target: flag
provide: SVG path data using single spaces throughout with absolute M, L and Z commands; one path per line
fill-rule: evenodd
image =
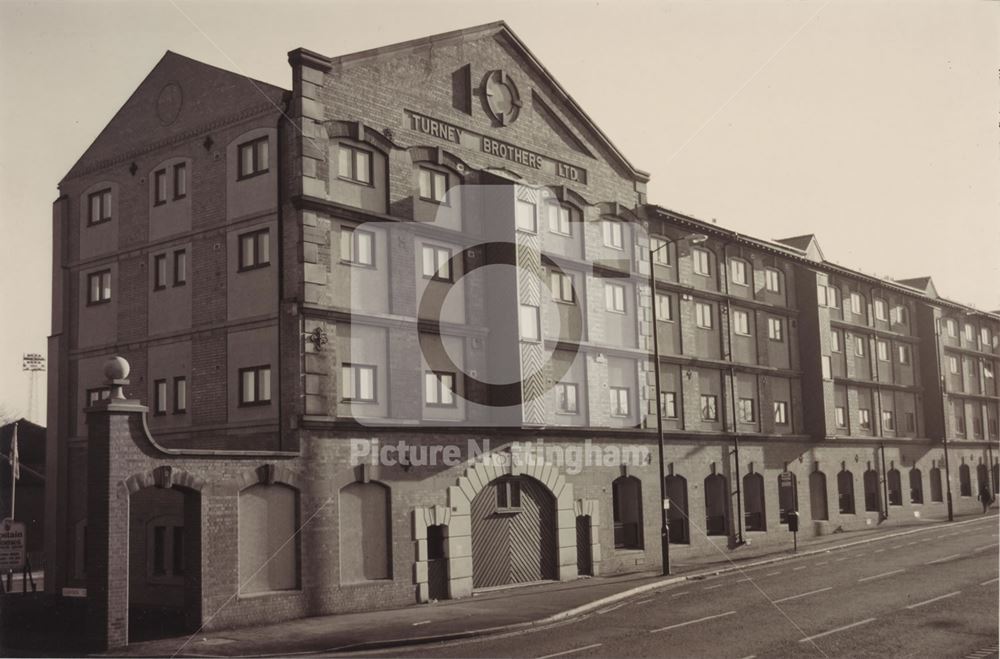
M 13 478 L 16 480 L 20 478 L 19 450 L 18 449 L 17 424 L 15 422 L 10 450 Z

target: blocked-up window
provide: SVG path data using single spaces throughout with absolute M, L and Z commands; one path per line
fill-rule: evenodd
M 238 547 L 240 594 L 297 589 L 299 585 L 298 544 L 298 491 L 284 484 L 258 484 L 242 490 L 238 498 Z
M 612 497 L 615 547 L 623 549 L 639 549 L 643 548 L 641 483 L 636 477 L 623 476 L 612 482 Z
M 391 578 L 391 525 L 389 489 L 380 483 L 372 482 L 365 483 L 355 482 L 340 489 L 340 554 L 341 582 L 346 583 Z

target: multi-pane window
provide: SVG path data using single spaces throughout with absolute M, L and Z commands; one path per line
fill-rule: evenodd
M 515 204 L 515 218 L 516 228 L 521 231 L 532 233 L 537 232 L 537 208 L 535 204 L 529 201 L 517 200 Z
M 522 340 L 534 341 L 538 341 L 541 337 L 539 315 L 539 310 L 536 306 L 521 304 L 519 307 L 519 322 L 520 336 Z
M 603 241 L 605 246 L 619 250 L 623 249 L 623 229 L 621 223 L 613 220 L 606 220 L 602 220 Z
M 881 299 L 876 299 L 874 302 L 874 311 L 876 319 L 884 321 L 888 319 L 887 310 L 888 309 L 886 301 Z
M 167 380 L 163 379 L 158 379 L 154 381 L 154 413 L 157 415 L 161 415 L 166 414 L 167 408 Z
M 916 418 L 914 412 L 905 412 L 905 426 L 907 432 L 916 432 Z
M 88 225 L 95 225 L 111 220 L 112 193 L 111 189 L 105 189 L 90 194 L 88 199 L 89 205 Z
M 954 338 L 958 338 L 958 324 L 954 319 L 948 318 L 946 321 L 946 326 L 947 332 L 949 337 Z
M 989 328 L 985 327 L 981 327 L 980 336 L 981 344 L 983 348 L 989 348 L 991 341 L 991 337 Z
M 166 169 L 162 169 L 155 172 L 153 184 L 154 190 L 154 204 L 158 205 L 166 203 L 167 199 L 167 173 Z
M 709 304 L 700 302 L 695 304 L 696 320 L 696 325 L 701 328 L 710 329 L 713 327 L 713 317 L 712 306 Z
M 750 331 L 749 316 L 748 312 L 740 310 L 733 310 L 733 320 L 734 332 L 741 335 L 750 336 Z
M 629 389 L 625 387 L 609 387 L 610 403 L 610 410 L 611 416 L 620 417 L 627 417 L 630 411 L 629 398 Z
M 498 512 L 516 512 L 521 510 L 521 481 L 515 478 L 504 478 L 497 483 L 496 488 L 497 497 L 496 506 Z
M 179 376 L 174 378 L 173 383 L 174 408 L 173 410 L 175 414 L 184 414 L 187 410 L 187 384 L 186 377 Z
M 766 290 L 777 293 L 781 293 L 781 274 L 777 269 L 767 268 L 765 271 L 765 286 Z M 825 304 L 825 293 L 822 297 L 821 304 Z
M 367 150 L 344 144 L 338 144 L 338 178 L 366 185 L 370 185 L 372 181 L 372 154 Z
M 578 411 L 578 389 L 576 384 L 572 383 L 558 383 L 554 386 L 557 406 L 557 412 L 564 414 L 576 414 Z
M 718 421 L 717 395 L 702 394 L 700 397 L 701 413 L 702 420 L 709 421 Z
M 421 167 L 418 171 L 418 179 L 419 195 L 421 199 L 438 203 L 447 203 L 448 175 L 442 172 Z
M 966 434 L 966 423 L 964 415 L 964 412 L 960 407 L 956 409 L 956 415 L 955 419 L 956 423 L 956 433 L 963 436 Z
M 788 424 L 788 403 L 784 401 L 773 401 L 774 419 L 775 424 L 784 425 Z
M 828 306 L 832 308 L 840 308 L 840 293 L 839 289 L 833 286 L 827 288 L 828 295 L 827 300 Z
M 855 336 L 855 354 L 858 356 L 865 356 L 865 348 L 866 338 L 862 336 Z
M 353 265 L 372 266 L 374 262 L 375 239 L 372 232 L 352 227 L 343 226 L 341 231 L 340 252 L 341 261 Z
M 550 287 L 553 300 L 560 302 L 573 303 L 575 299 L 572 276 L 568 274 L 556 271 L 550 271 Z
M 181 199 L 187 196 L 187 169 L 185 163 L 179 163 L 174 165 L 173 170 L 174 199 Z
M 847 412 L 846 407 L 839 406 L 835 408 L 835 422 L 837 427 L 842 428 L 847 428 Z
M 238 266 L 240 271 L 266 267 L 270 264 L 269 229 L 262 229 L 239 235 L 239 262 Z
M 88 304 L 96 304 L 109 302 L 111 299 L 111 270 L 104 270 L 88 274 L 87 281 L 87 298 Z
M 832 379 L 832 360 L 830 356 L 823 355 L 821 361 L 821 374 L 823 379 Z
M 710 256 L 708 251 L 700 248 L 696 248 L 692 250 L 693 265 L 693 269 L 696 274 L 707 276 L 711 276 L 710 263 Z
M 973 433 L 975 438 L 982 438 L 983 434 L 983 423 L 981 418 L 976 415 L 973 419 Z
M 442 281 L 452 281 L 451 261 L 452 253 L 449 248 L 431 245 L 423 245 L 422 250 L 422 268 L 423 276 L 432 279 Z
M 549 232 L 565 236 L 572 236 L 571 213 L 569 207 L 554 203 L 548 203 L 546 207 L 548 218 Z
M 887 342 L 882 340 L 877 340 L 876 344 L 877 352 L 877 356 L 878 360 L 883 361 L 889 361 L 889 347 Z
M 678 418 L 676 392 L 661 392 L 660 397 L 660 410 L 661 414 L 664 418 L 673 419 Z
M 239 369 L 239 400 L 241 406 L 266 405 L 271 402 L 271 371 L 270 364 Z
M 242 144 L 238 146 L 238 155 L 239 159 L 238 172 L 238 177 L 241 179 L 259 175 L 267 172 L 269 168 L 269 156 L 268 139 L 266 136 Z
M 905 345 L 898 345 L 898 362 L 901 364 L 909 364 L 911 360 L 911 351 L 909 346 Z
M 959 361 L 957 357 L 950 354 L 948 358 L 949 362 L 949 372 L 952 374 L 959 374 Z
M 657 237 L 650 237 L 650 248 L 654 264 L 661 266 L 670 266 L 670 254 L 669 243 L 666 239 Z
M 862 299 L 860 294 L 852 292 L 850 295 L 850 306 L 852 313 L 857 314 L 862 314 Z
M 167 270 L 167 258 L 166 254 L 160 254 L 155 256 L 154 257 L 154 290 L 158 290 L 166 288 L 168 275 Z
M 186 284 L 187 278 L 187 265 L 186 250 L 182 249 L 174 251 L 174 275 L 173 282 L 174 286 L 180 286 Z
M 839 330 L 833 329 L 835 330 L 831 330 L 831 351 L 838 353 L 842 351 L 842 336 Z
M 972 324 L 966 323 L 964 326 L 965 339 L 970 342 L 975 342 L 975 330 Z
M 884 430 L 895 431 L 895 415 L 893 411 L 882 411 L 882 426 Z
M 893 308 L 891 315 L 891 321 L 895 324 L 906 324 L 908 321 L 908 308 L 902 305 L 898 305 Z
M 779 318 L 768 318 L 768 333 L 769 339 L 776 341 L 783 341 L 783 321 Z
M 748 285 L 748 270 L 746 262 L 735 259 L 730 261 L 731 278 L 734 284 L 743 285 Z
M 866 429 L 871 429 L 871 423 L 870 410 L 866 409 L 858 409 L 859 425 L 860 427 Z
M 372 365 L 345 363 L 341 367 L 343 392 L 342 400 L 346 402 L 376 402 L 376 367 Z
M 625 293 L 626 289 L 624 285 L 607 282 L 605 282 L 605 294 L 606 310 L 618 313 L 625 313 L 626 309 L 625 304 Z
M 673 319 L 672 296 L 668 294 L 662 294 L 658 293 L 656 296 L 656 319 L 659 321 L 672 321 Z
M 738 402 L 738 412 L 740 421 L 744 423 L 751 423 L 755 421 L 755 401 L 751 398 L 740 398 Z
M 425 404 L 429 406 L 448 407 L 454 407 L 456 403 L 455 391 L 456 377 L 453 372 L 433 371 L 427 371 L 424 376 Z
M 829 306 L 828 293 L 828 287 L 822 284 L 817 284 L 817 301 L 819 306 Z

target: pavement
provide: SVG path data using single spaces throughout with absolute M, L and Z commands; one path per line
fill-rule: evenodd
M 843 587 L 859 571 L 892 571 L 905 564 L 904 554 L 917 563 L 905 569 L 909 581 L 917 571 L 916 565 L 930 551 L 953 554 L 965 536 L 991 548 L 980 549 L 980 555 L 948 560 L 934 570 L 945 571 L 951 561 L 997 574 L 996 514 L 958 519 L 955 523 L 915 521 L 908 527 L 899 525 L 837 534 L 800 542 L 797 555 L 788 548 L 752 547 L 673 562 L 671 577 L 646 572 L 479 592 L 473 597 L 382 611 L 314 617 L 263 626 L 207 632 L 131 644 L 111 656 L 251 656 L 377 652 L 411 656 L 541 656 L 548 647 L 539 641 L 552 638 L 552 652 L 558 645 L 569 653 L 642 656 L 649 652 L 662 654 L 663 646 L 638 644 L 627 649 L 621 638 L 609 646 L 610 637 L 635 630 L 644 618 L 636 613 L 654 611 L 648 625 L 670 626 L 668 613 L 676 611 L 683 625 L 702 628 L 691 632 L 704 634 L 706 628 L 683 620 L 716 616 L 715 596 L 730 595 L 735 598 L 720 618 L 730 622 L 744 619 L 736 614 L 738 603 L 762 596 L 755 608 L 775 615 L 767 599 L 786 597 L 785 590 L 808 591 L 815 573 L 806 562 L 837 566 L 835 581 L 821 586 L 841 599 L 831 606 L 829 614 L 854 616 L 857 592 Z M 772 577 L 785 573 L 790 582 L 772 593 L 760 587 L 750 573 Z M 996 579 L 991 592 L 983 585 L 981 594 L 992 596 L 992 602 L 976 600 L 979 611 L 992 612 L 993 640 L 996 636 Z M 700 596 L 674 602 L 676 593 L 705 580 L 714 580 Z M 804 636 L 805 627 L 771 619 L 764 625 Z M 855 553 L 875 543 L 887 545 L 864 561 L 851 560 Z M 711 647 L 698 651 L 693 645 L 687 655 L 725 656 Z M 863 587 L 865 597 L 881 595 L 880 583 Z M 803 565 L 771 572 L 787 560 Z M 786 657 L 791 649 L 802 651 L 803 645 L 781 646 Z M 822 626 L 822 621 L 802 620 L 806 626 Z M 742 588 L 723 588 L 729 582 L 741 583 Z M 558 634 L 543 633 L 559 624 Z M 730 656 L 743 657 L 752 653 L 737 651 Z M 749 628 L 761 624 L 750 617 Z M 903 550 L 888 549 L 898 542 Z M 730 639 L 730 623 L 723 640 Z M 936 655 L 920 651 L 916 656 Z M 606 624 L 593 625 L 595 618 Z

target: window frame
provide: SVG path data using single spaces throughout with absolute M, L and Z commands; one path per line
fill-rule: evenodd
M 765 279 L 765 290 L 774 293 L 782 293 L 782 288 L 781 282 L 782 278 L 782 272 L 776 268 L 768 267 L 764 267 Z M 771 285 L 772 281 L 772 274 L 773 276 L 774 286 Z M 824 303 L 823 306 L 827 306 Z
M 852 338 L 854 338 L 855 348 L 854 352 L 856 357 L 862 357 L 866 356 L 867 350 L 866 351 L 867 338 L 863 335 L 856 335 Z
M 750 268 L 747 262 L 738 258 L 730 258 L 730 279 L 733 284 L 740 286 L 749 287 L 750 284 L 749 277 Z M 737 277 L 737 273 L 740 273 L 740 278 Z
M 153 398 L 153 410 L 154 416 L 163 416 L 167 415 L 168 401 L 167 379 L 163 378 L 153 380 L 153 389 L 154 393 Z
M 714 308 L 710 303 L 704 302 L 696 302 L 695 305 L 696 325 L 699 329 L 712 330 L 714 329 Z M 707 316 L 701 311 L 703 310 L 707 310 Z
M 605 312 L 627 315 L 627 308 L 626 295 L 627 287 L 623 284 L 604 280 L 605 292 Z M 620 300 L 621 305 L 619 309 L 617 305 Z M 608 306 L 610 301 L 612 306 Z
M 564 304 L 576 304 L 576 294 L 572 275 L 566 272 L 557 270 L 549 270 L 549 278 L 550 290 L 553 302 Z M 568 299 L 566 296 L 568 288 Z
M 341 385 L 343 389 L 343 394 L 340 398 L 340 402 L 353 403 L 378 404 L 378 394 L 377 365 L 348 362 L 341 362 Z M 365 398 L 357 395 L 351 396 L 347 395 L 348 389 L 347 381 L 345 377 L 345 371 L 350 373 L 350 392 L 357 394 L 364 388 L 360 386 L 362 371 L 371 371 L 371 398 Z
M 790 412 L 788 401 L 773 401 L 774 421 L 775 425 L 790 425 L 789 411 Z
M 756 423 L 756 418 L 755 401 L 753 398 L 743 397 L 738 398 L 738 421 L 745 424 Z
M 579 388 L 576 382 L 557 382 L 554 387 L 556 399 L 556 409 L 554 413 L 564 415 L 575 415 L 579 414 Z M 568 403 L 570 399 L 568 394 L 572 390 L 572 405 L 563 405 L 564 400 Z
M 188 407 L 188 397 L 187 376 L 175 376 L 173 379 L 172 394 L 173 392 L 173 414 L 186 414 Z M 183 389 L 183 396 L 180 390 Z
M 341 225 L 340 263 L 352 267 L 375 269 L 376 251 L 376 237 L 374 232 L 355 226 Z M 369 241 L 368 254 L 368 262 L 357 259 L 360 252 L 359 247 L 364 236 Z M 344 250 L 344 245 L 348 246 L 349 254 L 345 259 Z
M 889 320 L 889 309 L 888 302 L 882 298 L 876 298 L 873 302 L 874 317 L 878 320 L 888 322 Z
M 88 194 L 88 214 L 87 227 L 94 226 L 112 221 L 112 188 L 106 187 Z M 98 202 L 98 209 L 99 217 L 94 219 L 94 204 L 95 198 Z
M 619 251 L 624 251 L 624 229 L 620 221 L 602 218 L 602 238 L 603 246 L 607 248 Z M 614 243 L 617 239 L 617 244 Z
M 451 248 L 427 243 L 422 243 L 421 256 L 421 270 L 423 278 L 434 281 L 450 283 L 454 282 L 454 274 L 451 265 L 451 261 L 453 257 L 453 251 Z M 426 273 L 427 257 L 428 250 L 432 253 L 433 261 L 436 267 L 435 273 L 430 274 Z M 440 274 L 442 267 L 446 267 L 447 271 L 444 276 Z M 441 254 L 447 255 L 445 259 L 441 260 Z
M 153 175 L 152 180 L 154 207 L 166 204 L 168 199 L 167 172 L 165 167 L 155 171 Z
M 458 390 L 457 374 L 453 372 L 428 369 L 424 369 L 424 405 L 428 407 L 437 408 L 457 408 Z M 433 376 L 433 380 L 435 385 L 433 389 L 437 401 L 430 401 L 429 396 L 432 390 L 428 386 L 428 376 Z M 442 402 L 442 394 L 447 391 L 450 391 L 450 402 Z M 451 381 L 450 387 L 445 385 L 443 378 L 449 378 Z
M 839 329 L 833 328 L 831 331 L 831 353 L 843 353 L 843 334 Z
M 238 371 L 238 395 L 239 407 L 253 407 L 270 405 L 272 401 L 271 372 L 271 367 L 269 363 L 261 365 L 239 368 Z M 244 379 L 245 373 L 253 373 L 253 388 L 254 400 L 248 400 Z M 265 399 L 261 397 L 262 385 L 262 381 L 261 374 L 267 372 L 268 392 L 268 397 Z
M 733 330 L 735 334 L 742 336 L 752 336 L 750 329 L 749 316 L 749 312 L 741 309 L 733 309 Z M 738 320 L 742 318 L 742 322 Z
M 518 319 L 519 339 L 522 341 L 536 343 L 541 342 L 542 338 L 542 331 L 540 313 L 540 309 L 538 306 L 521 303 L 518 309 Z M 531 322 L 531 334 L 525 333 L 525 324 L 526 320 Z M 530 314 L 531 317 L 526 319 L 525 314 Z
M 896 431 L 895 414 L 894 410 L 882 410 L 882 417 L 881 421 L 883 430 Z
M 111 280 L 111 269 L 109 268 L 87 273 L 87 306 L 93 306 L 110 303 L 113 296 Z M 96 299 L 92 296 L 93 290 L 93 283 L 96 279 L 98 283 L 98 295 Z M 107 283 L 105 286 L 105 277 Z
M 173 165 L 172 171 L 173 187 L 173 200 L 179 200 L 187 197 L 187 162 L 181 162 Z
M 163 253 L 154 255 L 153 264 L 154 285 L 152 290 L 156 291 L 163 290 L 167 288 L 168 273 L 167 268 L 167 253 Z
M 871 418 L 871 410 L 867 408 L 858 408 L 858 414 L 859 428 L 870 430 L 872 429 Z
M 784 319 L 777 317 L 768 317 L 768 337 L 770 341 L 777 342 L 784 342 Z
M 187 253 L 186 248 L 182 249 L 178 249 L 173 251 L 173 286 L 175 287 L 187 285 Z
M 906 344 L 899 344 L 897 347 L 897 360 L 900 365 L 911 365 L 912 359 L 912 352 L 910 346 Z
M 692 270 L 693 274 L 706 277 L 712 277 L 711 268 L 711 253 L 707 249 L 696 247 L 691 249 L 692 263 Z M 704 261 L 704 271 L 701 269 L 702 261 Z
M 547 202 L 545 205 L 549 233 L 566 237 L 573 237 L 572 227 L 573 221 L 573 214 L 572 210 L 568 205 L 556 202 Z M 563 230 L 563 212 L 565 212 L 565 230 Z
M 268 173 L 270 169 L 270 159 L 269 136 L 265 135 L 260 137 L 255 138 L 242 143 L 237 146 L 237 181 L 242 181 Z M 243 155 L 245 149 L 249 149 L 251 154 L 251 171 L 248 172 L 244 170 L 244 160 Z M 261 160 L 264 161 L 262 165 Z
M 522 199 L 515 199 L 515 229 L 525 233 L 534 234 L 538 234 L 538 211 L 537 206 L 534 202 Z M 531 220 L 528 225 L 522 224 L 525 219 Z M 523 214 L 530 208 L 530 216 Z
M 851 291 L 849 298 L 851 313 L 855 315 L 863 315 L 863 307 L 861 293 Z
M 714 394 L 700 394 L 700 417 L 702 421 L 719 422 L 718 400 L 718 396 Z M 711 411 L 711 416 L 707 415 L 705 411 Z
M 417 188 L 418 198 L 422 201 L 445 206 L 449 205 L 449 173 L 421 165 L 418 165 L 418 184 Z M 424 188 L 425 174 L 431 197 L 424 194 Z M 338 175 L 339 173 L 339 162 L 338 164 Z M 440 190 L 438 185 L 440 183 Z
M 835 406 L 835 427 L 840 428 L 848 428 L 847 417 L 847 406 Z
M 665 267 L 672 267 L 672 262 L 670 258 L 670 245 L 672 241 L 665 237 L 661 236 L 651 236 L 649 249 L 653 257 L 654 266 Z
M 678 419 L 679 417 L 677 409 L 677 396 L 675 391 L 660 391 L 660 412 L 663 419 Z
M 628 418 L 631 413 L 631 399 L 629 386 L 609 386 L 608 390 L 609 394 L 610 409 L 609 416 L 616 418 Z M 622 403 L 624 395 L 624 406 Z
M 889 342 L 882 339 L 876 339 L 876 356 L 878 361 L 889 362 L 890 360 Z
M 269 267 L 271 263 L 270 257 L 271 253 L 270 244 L 270 227 L 266 227 L 242 233 L 237 235 L 238 263 L 238 272 L 244 272 Z M 252 242 L 253 261 L 250 265 L 245 262 L 245 258 L 244 241 L 248 240 Z M 261 246 L 266 241 L 267 245 L 266 249 L 267 253 L 266 260 L 262 260 L 261 254 L 262 250 Z M 265 240 L 260 239 L 264 236 Z
M 658 322 L 674 322 L 673 305 L 673 296 L 668 293 L 664 293 L 656 292 L 656 304 L 657 312 L 655 320 Z

